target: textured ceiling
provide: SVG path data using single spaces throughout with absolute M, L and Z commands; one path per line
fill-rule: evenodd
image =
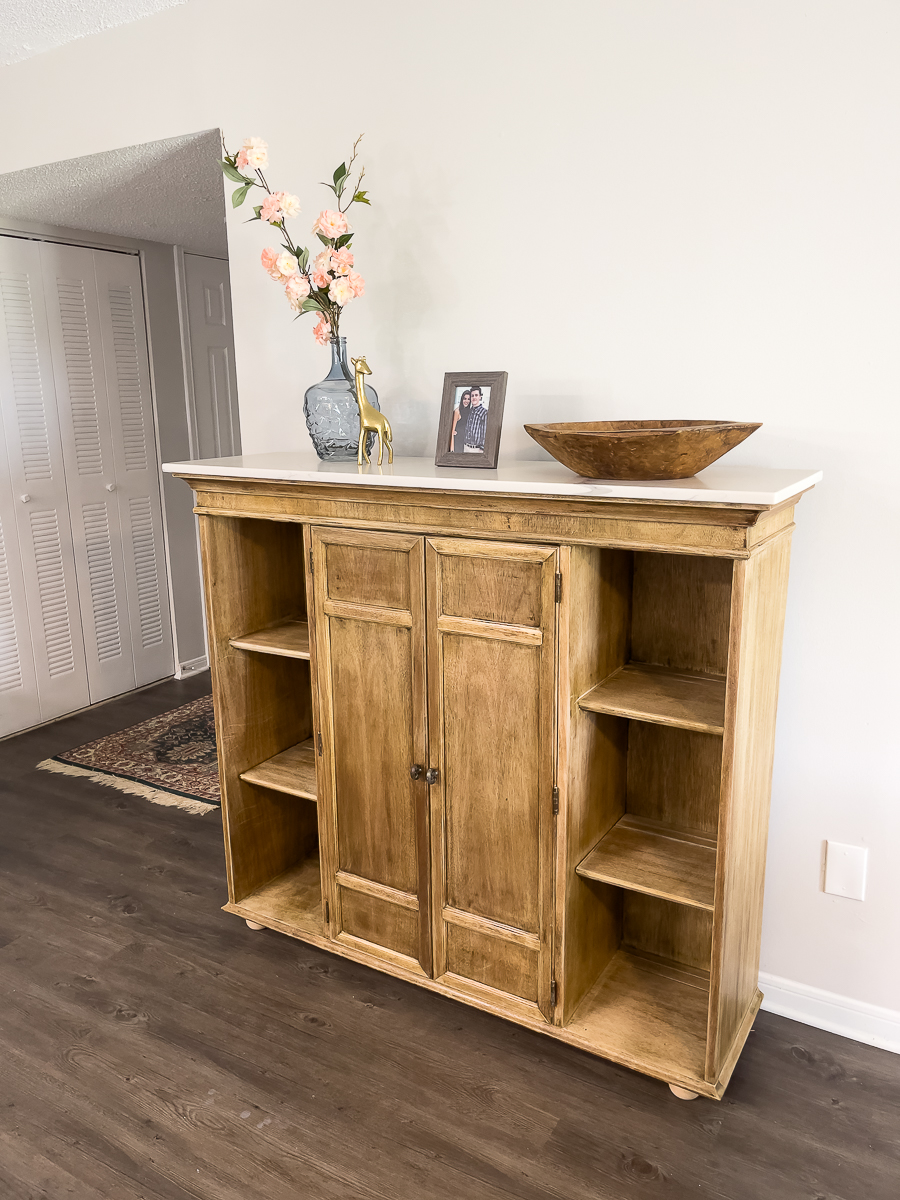
M 146 17 L 166 8 L 181 4 L 187 0 L 0 0 L 0 59 L 4 65 L 9 65 L 83 37 Z
M 0 215 L 26 221 L 180 245 L 190 252 L 225 258 L 227 253 L 222 175 L 219 161 L 221 150 L 219 130 L 208 131 L 119 149 L 0 175 Z

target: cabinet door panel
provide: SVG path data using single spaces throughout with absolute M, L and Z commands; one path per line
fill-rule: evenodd
M 469 990 L 490 986 L 550 1016 L 550 922 L 553 834 L 552 804 L 556 627 L 556 549 L 436 538 L 427 542 L 429 756 L 440 777 L 431 790 L 432 826 L 436 833 L 433 864 L 435 903 L 435 974 L 451 974 L 456 985 Z
M 424 779 L 412 780 L 409 767 L 425 761 L 425 649 L 423 540 L 414 536 L 315 528 L 312 532 L 316 648 L 327 803 L 330 811 L 335 879 L 328 882 L 333 907 L 332 932 L 339 939 L 359 939 L 373 953 L 401 954 L 431 972 L 431 949 L 427 795 Z

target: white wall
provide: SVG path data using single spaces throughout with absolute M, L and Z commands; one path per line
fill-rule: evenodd
M 900 159 L 898 155 L 900 8 L 887 0 L 556 0 L 460 0 L 444 5 L 413 0 L 347 0 L 334 10 L 300 0 L 277 0 L 254 10 L 235 0 L 196 1 L 0 71 L 0 105 L 17 110 L 16 132 L 0 143 L 0 171 L 220 125 L 234 145 L 247 133 L 270 141 L 272 185 L 301 194 L 306 229 L 327 193 L 317 187 L 362 129 L 373 209 L 359 213 L 356 252 L 369 294 L 347 311 L 350 348 L 367 353 L 402 454 L 431 453 L 444 370 L 507 369 L 510 379 L 503 449 L 538 458 L 521 427 L 525 420 L 669 416 L 761 419 L 765 426 L 728 461 L 826 469 L 825 482 L 798 507 L 775 770 L 763 958 L 763 972 L 856 1001 L 900 1011 L 900 809 L 897 778 L 897 471 L 900 395 Z M 301 392 L 325 372 L 325 357 L 257 264 L 266 231 L 239 212 L 229 226 L 244 450 L 304 445 Z M 822 846 L 826 837 L 870 846 L 870 887 L 865 903 L 825 896 L 820 889 Z

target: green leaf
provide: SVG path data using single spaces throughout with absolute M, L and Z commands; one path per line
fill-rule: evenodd
M 244 176 L 232 165 L 225 160 L 221 163 L 224 174 L 230 179 L 236 182 L 247 184 L 248 183 L 253 183 Z
M 360 190 L 353 196 L 353 202 L 362 203 L 362 204 L 371 205 L 371 201 L 367 198 L 367 194 L 365 190 Z
M 336 188 L 347 174 L 347 168 L 345 163 L 343 163 L 333 172 L 333 181 Z
M 242 187 L 236 189 L 232 196 L 232 204 L 234 208 L 239 207 L 243 202 L 248 192 L 253 185 L 252 183 L 247 183 Z
M 326 187 L 330 190 L 338 197 L 338 193 L 335 187 L 331 184 L 327 183 L 324 181 L 320 181 L 321 185 Z
M 353 232 L 349 232 L 340 236 L 335 242 L 335 248 L 339 250 L 340 249 L 349 246 L 353 236 Z
M 309 253 L 308 248 L 303 248 L 298 255 L 298 261 L 301 272 L 305 271 L 307 268 L 309 260 Z
M 261 205 L 257 206 L 254 206 L 254 212 L 257 218 L 260 219 L 261 209 Z
M 300 314 L 312 311 L 322 312 L 320 304 L 313 297 L 309 297 L 304 300 L 301 306 Z
M 317 236 L 321 243 L 325 246 L 331 248 L 332 244 L 332 240 L 327 238 L 321 233 L 317 231 Z

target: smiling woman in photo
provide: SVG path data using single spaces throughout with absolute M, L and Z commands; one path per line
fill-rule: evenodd
M 461 395 L 458 406 L 454 415 L 450 441 L 450 449 L 452 453 L 462 452 L 466 442 L 466 431 L 469 417 L 471 413 L 471 392 L 467 389 Z

